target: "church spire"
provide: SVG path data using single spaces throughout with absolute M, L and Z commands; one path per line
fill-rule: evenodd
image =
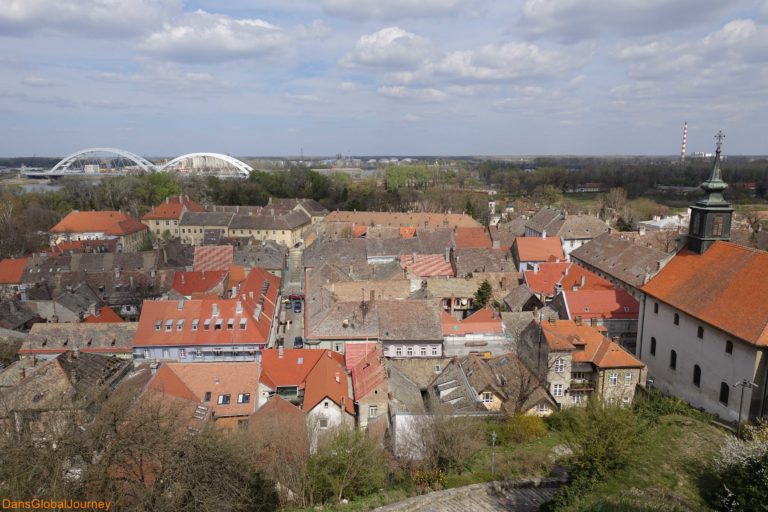
M 733 208 L 723 197 L 723 191 L 729 186 L 723 181 L 720 166 L 722 140 L 726 137 L 720 130 L 715 137 L 717 144 L 716 152 L 709 178 L 700 185 L 706 195 L 690 207 L 691 214 L 688 237 L 688 248 L 693 251 L 702 254 L 717 240 L 729 241 L 731 220 Z
M 717 143 L 716 152 L 711 173 L 709 179 L 700 185 L 706 194 L 704 198 L 696 203 L 702 205 L 723 205 L 727 204 L 724 199 L 722 193 L 729 186 L 722 179 L 722 175 L 720 167 L 721 157 L 721 151 L 722 141 L 725 137 L 721 130 L 715 136 Z

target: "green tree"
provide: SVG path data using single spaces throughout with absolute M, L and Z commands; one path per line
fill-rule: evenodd
M 476 309 L 480 309 L 486 306 L 492 297 L 492 287 L 488 281 L 484 280 L 479 287 L 474 296 L 474 302 L 473 304 Z

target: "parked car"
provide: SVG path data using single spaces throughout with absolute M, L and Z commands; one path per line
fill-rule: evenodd
M 302 309 L 301 301 L 296 301 L 294 304 L 294 312 L 297 313 L 301 313 Z
M 285 309 L 288 311 L 290 311 L 291 307 L 291 301 L 286 301 L 285 304 Z
M 299 349 L 303 348 L 303 338 L 300 336 L 296 336 L 294 340 L 294 347 L 295 349 Z

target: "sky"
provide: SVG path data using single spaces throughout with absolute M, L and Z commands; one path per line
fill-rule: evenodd
M 117 147 L 147 156 L 173 156 L 189 152 L 208 151 L 243 156 L 286 155 L 480 155 L 565 154 L 588 155 L 672 155 L 680 153 L 683 123 L 688 121 L 688 152 L 714 150 L 714 133 L 723 129 L 725 154 L 768 154 L 768 0 L 0 0 L 0 156 L 62 156 L 86 147 Z

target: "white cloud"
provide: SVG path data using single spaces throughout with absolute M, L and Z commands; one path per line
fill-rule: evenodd
M 378 89 L 379 94 L 392 98 L 433 102 L 438 102 L 445 101 L 450 97 L 446 92 L 433 88 L 413 88 L 402 86 L 383 86 Z
M 331 15 L 356 20 L 393 20 L 411 18 L 421 18 L 445 16 L 450 16 L 465 12 L 473 13 L 482 7 L 483 0 L 324 0 L 324 10 Z
M 259 57 L 283 51 L 291 41 L 291 37 L 278 27 L 262 19 L 234 19 L 224 15 L 214 14 L 199 10 L 193 13 L 187 13 L 176 23 L 164 25 L 163 29 L 150 35 L 141 45 L 142 49 L 148 53 L 173 60 L 185 62 L 212 62 Z
M 115 84 L 122 84 L 132 87 L 138 86 L 144 89 L 161 93 L 185 96 L 198 96 L 222 91 L 231 88 L 232 84 L 217 78 L 206 72 L 193 72 L 180 69 L 175 65 L 150 65 L 138 73 L 128 74 L 112 72 L 100 72 L 92 75 L 93 80 Z
M 61 83 L 55 81 L 47 78 L 36 76 L 29 76 L 21 79 L 21 84 L 28 87 L 41 88 L 59 87 Z
M 718 0 L 625 0 L 615 1 L 593 0 L 525 0 L 521 9 L 522 17 L 517 24 L 522 32 L 536 36 L 548 35 L 562 41 L 571 42 L 607 34 L 616 34 L 631 36 L 655 34 L 697 26 L 709 20 L 717 19 L 723 12 L 737 4 L 748 4 L 748 0 L 733 0 L 729 3 Z
M 25 36 L 40 32 L 50 32 L 74 35 L 78 37 L 101 37 L 105 38 L 122 37 L 145 33 L 157 26 L 165 20 L 181 11 L 181 0 L 4 0 L 0 8 L 0 34 L 5 35 Z
M 337 87 L 338 90 L 344 92 L 354 92 L 360 89 L 360 84 L 356 82 L 345 81 L 340 83 Z
M 291 103 L 300 104 L 323 104 L 328 102 L 315 95 L 303 94 L 294 94 L 286 93 L 283 97 Z
M 317 39 L 322 39 L 327 37 L 332 31 L 330 27 L 326 23 L 321 20 L 315 20 L 310 23 L 305 25 L 303 24 L 298 26 L 295 31 L 298 37 L 302 38 Z
M 341 61 L 342 65 L 349 67 L 411 68 L 419 64 L 431 54 L 432 50 L 428 40 L 415 34 L 406 31 L 398 27 L 387 27 L 372 34 L 364 35 L 359 39 L 353 51 L 347 54 Z

